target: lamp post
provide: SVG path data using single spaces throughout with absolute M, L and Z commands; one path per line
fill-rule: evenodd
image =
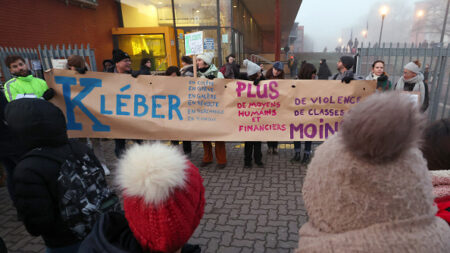
M 449 11 L 450 4 L 450 0 L 448 0 L 447 3 L 446 11 L 445 13 L 443 25 L 440 41 L 440 44 L 443 46 L 444 37 L 446 29 L 446 25 Z
M 381 46 L 382 30 L 383 32 L 384 19 L 387 14 L 389 10 L 387 6 L 382 6 L 379 11 L 382 18 L 381 29 L 380 28 L 380 33 L 378 45 L 379 47 Z

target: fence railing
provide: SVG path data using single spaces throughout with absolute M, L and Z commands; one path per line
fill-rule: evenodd
M 358 59 L 356 69 L 356 73 L 362 76 L 366 76 L 370 74 L 372 67 L 372 63 L 376 60 L 383 60 L 385 63 L 385 71 L 394 85 L 403 74 L 403 68 L 407 63 L 418 59 L 422 65 L 422 70 L 428 83 L 430 99 L 429 107 L 427 111 L 430 120 L 436 120 L 442 118 L 450 117 L 450 103 L 449 99 L 450 85 L 450 68 L 446 66 L 450 66 L 450 44 L 446 46 L 437 43 L 431 46 L 425 45 L 403 44 L 383 43 L 380 48 L 376 45 L 372 48 L 369 42 L 366 48 L 363 43 L 358 50 Z
M 85 48 L 82 43 L 79 47 L 77 44 L 72 45 L 67 45 L 55 46 L 40 45 L 36 48 L 24 48 L 0 47 L 0 62 L 1 70 L 4 81 L 8 80 L 12 77 L 10 72 L 4 61 L 7 56 L 12 55 L 18 55 L 24 58 L 29 68 L 35 76 L 43 78 L 43 71 L 52 68 L 52 59 L 67 59 L 71 55 L 79 55 L 83 57 L 92 71 L 97 71 L 94 49 L 90 48 L 89 43 Z

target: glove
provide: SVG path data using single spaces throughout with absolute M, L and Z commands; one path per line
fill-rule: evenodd
M 216 77 L 212 74 L 209 75 L 205 77 L 209 79 L 212 80 Z
M 388 80 L 388 77 L 383 73 L 382 75 L 378 77 L 377 81 L 383 82 Z
M 341 82 L 343 83 L 345 82 L 346 84 L 350 83 L 351 80 L 355 80 L 354 78 L 354 74 L 352 73 L 348 73 L 342 78 Z
M 44 99 L 48 101 L 49 100 L 53 98 L 55 94 L 55 92 L 53 88 L 50 88 L 46 90 L 42 96 Z
M 259 78 L 258 78 L 254 80 L 253 85 L 258 86 L 260 81 L 262 80 Z
M 76 68 L 75 70 L 80 74 L 85 74 L 87 70 L 87 68 Z
M 137 78 L 140 74 L 140 72 L 138 71 L 136 71 L 132 73 L 131 76 L 135 78 Z

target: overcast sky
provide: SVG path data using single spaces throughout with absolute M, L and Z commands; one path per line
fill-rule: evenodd
M 376 41 L 378 37 L 381 23 L 381 18 L 378 13 L 378 9 L 384 4 L 390 6 L 390 12 L 386 17 L 383 32 L 383 41 L 398 42 L 404 42 L 409 39 L 408 25 L 414 16 L 414 8 L 416 0 L 337 0 L 303 0 L 298 14 L 296 20 L 300 25 L 304 25 L 305 35 L 313 41 L 314 51 L 322 51 L 326 45 L 330 52 L 338 45 L 338 38 L 342 38 L 346 44 L 350 38 L 350 31 L 353 30 L 353 36 L 358 36 L 358 41 L 362 39 L 361 31 L 369 24 L 369 38 L 366 40 Z

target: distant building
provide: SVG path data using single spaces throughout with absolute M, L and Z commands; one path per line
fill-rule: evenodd
M 303 52 L 304 52 L 304 26 L 299 26 L 297 22 L 294 24 L 289 37 L 290 52 L 298 53 Z

